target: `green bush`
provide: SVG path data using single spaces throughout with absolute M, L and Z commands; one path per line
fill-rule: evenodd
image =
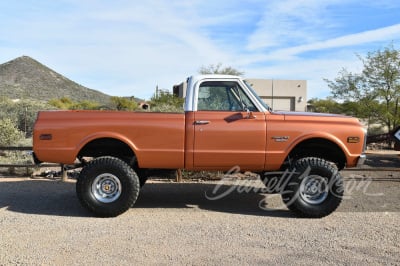
M 157 95 L 153 95 L 150 102 L 150 111 L 153 112 L 181 112 L 185 111 L 183 109 L 184 99 L 180 98 L 169 92 L 164 90 L 161 90 Z
M 133 111 L 137 109 L 138 108 L 138 104 L 137 103 L 134 99 L 130 99 L 122 97 L 113 96 L 110 100 L 111 102 L 111 109 L 118 110 Z
M 18 129 L 15 123 L 9 118 L 4 118 L 0 120 L 0 146 L 7 146 L 14 145 L 20 141 L 24 138 L 24 133 Z
M 57 109 L 45 103 L 38 101 L 25 99 L 23 100 L 13 101 L 7 98 L 2 97 L 4 98 L 0 98 L 0 110 L 3 110 L 0 114 L 0 120 L 5 119 L 10 119 L 15 125 L 19 130 L 25 132 L 29 138 L 32 134 L 33 126 L 37 116 L 38 111 L 44 110 Z
M 52 99 L 48 101 L 48 104 L 57 108 L 57 109 L 70 110 L 95 110 L 100 109 L 100 104 L 96 102 L 92 101 L 85 100 L 77 102 L 74 101 L 67 97 L 63 97 L 59 99 Z

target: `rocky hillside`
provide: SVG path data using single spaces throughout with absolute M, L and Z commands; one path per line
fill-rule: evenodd
M 27 56 L 22 56 L 0 65 L 0 96 L 4 96 L 13 99 L 26 99 L 47 100 L 64 97 L 67 97 L 75 101 L 81 101 L 85 100 L 96 101 L 103 104 L 108 104 L 110 96 L 95 90 L 90 89 L 80 85 L 72 81 L 37 61 Z

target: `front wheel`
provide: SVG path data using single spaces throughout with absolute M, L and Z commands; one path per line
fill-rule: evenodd
M 82 170 L 76 184 L 76 190 L 78 198 L 82 205 L 97 216 L 104 217 L 114 217 L 128 210 L 136 201 L 139 194 L 140 184 L 139 178 L 131 167 L 123 161 L 117 158 L 108 157 L 100 157 L 89 162 Z
M 319 158 L 309 157 L 297 160 L 291 168 L 290 177 L 288 184 L 282 193 L 282 198 L 287 207 L 293 211 L 304 217 L 315 218 L 320 218 L 329 215 L 338 208 L 342 200 L 344 189 L 343 180 L 336 167 L 335 167 L 329 162 Z

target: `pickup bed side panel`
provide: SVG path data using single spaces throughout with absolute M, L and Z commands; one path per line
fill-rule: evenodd
M 184 114 L 160 113 L 144 113 L 109 111 L 47 111 L 39 113 L 35 126 L 34 133 L 34 151 L 39 160 L 47 162 L 52 162 L 70 164 L 74 162 L 80 150 L 89 142 L 96 139 L 107 138 L 112 138 L 117 139 L 123 142 L 133 150 L 137 157 L 140 167 L 145 168 L 168 168 L 175 169 L 184 167 L 184 158 L 185 118 Z

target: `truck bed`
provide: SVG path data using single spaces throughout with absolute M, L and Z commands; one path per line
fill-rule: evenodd
M 33 139 L 35 156 L 41 161 L 47 161 L 68 164 L 72 164 L 75 160 L 81 148 L 91 141 L 96 139 L 107 138 L 113 138 L 121 141 L 127 144 L 135 153 L 143 168 L 151 168 L 156 164 L 158 168 L 184 168 L 185 120 L 185 115 L 182 113 L 165 113 L 106 111 L 80 111 L 51 111 L 39 112 Z

